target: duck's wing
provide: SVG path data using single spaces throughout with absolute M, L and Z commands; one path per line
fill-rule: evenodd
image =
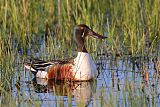
M 57 64 L 73 64 L 74 62 L 74 58 L 69 58 L 67 59 L 59 60 L 55 60 L 51 61 L 52 63 Z
M 28 63 L 24 63 L 24 67 L 29 70 L 34 74 L 35 74 L 39 71 L 45 71 L 47 67 L 51 66 L 55 63 L 48 61 L 49 62 L 38 59 L 30 59 L 32 60 Z
M 57 64 L 73 64 L 74 60 L 74 58 L 71 58 L 62 60 L 58 60 L 46 61 L 39 59 L 32 58 L 30 63 L 24 63 L 24 66 L 26 69 L 30 69 L 28 70 L 32 71 L 33 74 L 36 74 L 38 70 L 39 71 L 46 71 L 46 67 L 47 68 L 50 66 Z

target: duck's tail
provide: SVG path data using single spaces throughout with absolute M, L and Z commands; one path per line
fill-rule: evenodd
M 26 63 L 24 63 L 24 66 L 25 68 L 34 72 L 38 72 L 37 71 L 36 69 L 32 67 L 32 64 Z

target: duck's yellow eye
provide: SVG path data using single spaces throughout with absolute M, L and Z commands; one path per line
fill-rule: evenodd
M 81 30 L 83 30 L 83 27 L 80 27 Z

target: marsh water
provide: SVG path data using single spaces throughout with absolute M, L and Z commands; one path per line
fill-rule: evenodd
M 151 55 L 145 56 L 140 56 L 132 57 L 129 55 L 113 55 L 108 52 L 104 51 L 106 49 L 101 49 L 97 52 L 92 52 L 91 54 L 96 64 L 99 74 L 97 80 L 93 81 L 85 82 L 71 82 L 67 81 L 65 82 L 52 80 L 46 81 L 48 80 L 35 78 L 33 74 L 28 71 L 24 69 L 23 62 L 20 57 L 17 62 L 21 62 L 21 66 L 17 69 L 17 73 L 13 80 L 12 91 L 12 95 L 13 95 L 17 105 L 19 106 L 26 105 L 47 107 L 45 106 L 57 107 L 76 106 L 99 107 L 108 105 L 113 106 L 120 106 L 120 107 L 137 105 L 138 106 L 143 106 L 143 103 L 140 102 L 144 101 L 149 107 L 156 106 L 158 107 L 160 104 L 160 80 L 158 80 L 156 70 L 156 62 L 158 59 L 159 53 L 155 53 Z M 39 45 L 40 51 L 34 51 L 34 55 L 39 58 L 41 51 L 45 48 L 44 43 L 44 38 L 38 43 L 34 45 Z M 149 74 L 149 80 L 147 81 L 143 78 L 142 71 L 142 64 L 144 63 Z M 29 54 L 27 58 L 31 58 L 30 48 L 27 53 Z M 21 55 L 23 50 L 19 50 L 19 54 Z M 132 102 L 137 99 L 137 103 Z

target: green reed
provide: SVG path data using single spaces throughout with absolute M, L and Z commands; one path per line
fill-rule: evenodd
M 119 46 L 123 52 L 125 48 L 129 52 L 133 54 L 144 53 L 146 41 L 147 38 L 148 40 L 147 42 L 151 44 L 150 49 L 152 51 L 157 43 L 157 39 L 159 39 L 159 21 L 158 23 L 159 16 L 158 14 L 159 10 L 158 6 L 159 2 L 158 0 L 153 1 L 129 1 L 131 0 L 125 1 L 110 1 L 106 2 L 106 1 L 97 2 L 96 0 L 88 1 L 70 1 L 66 0 L 62 1 L 54 1 L 51 0 L 47 1 L 38 1 L 40 2 L 32 1 L 4 1 L 1 5 L 2 9 L 1 10 L 2 15 L 1 16 L 1 21 L 3 26 L 1 26 L 2 30 L 2 37 L 7 38 L 3 35 L 8 35 L 9 32 L 12 38 L 16 38 L 18 43 L 20 43 L 22 47 L 27 48 L 28 42 L 30 45 L 30 38 L 33 36 L 30 34 L 39 34 L 37 35 L 43 34 L 46 30 L 46 25 L 50 32 L 54 32 L 58 39 L 58 41 L 65 40 L 72 44 L 70 41 L 72 29 L 75 24 L 84 23 L 93 27 L 100 31 L 105 32 L 109 32 L 109 39 L 108 39 L 111 50 L 117 49 L 117 51 Z M 92 42 L 88 39 L 87 41 L 89 41 L 87 46 Z

